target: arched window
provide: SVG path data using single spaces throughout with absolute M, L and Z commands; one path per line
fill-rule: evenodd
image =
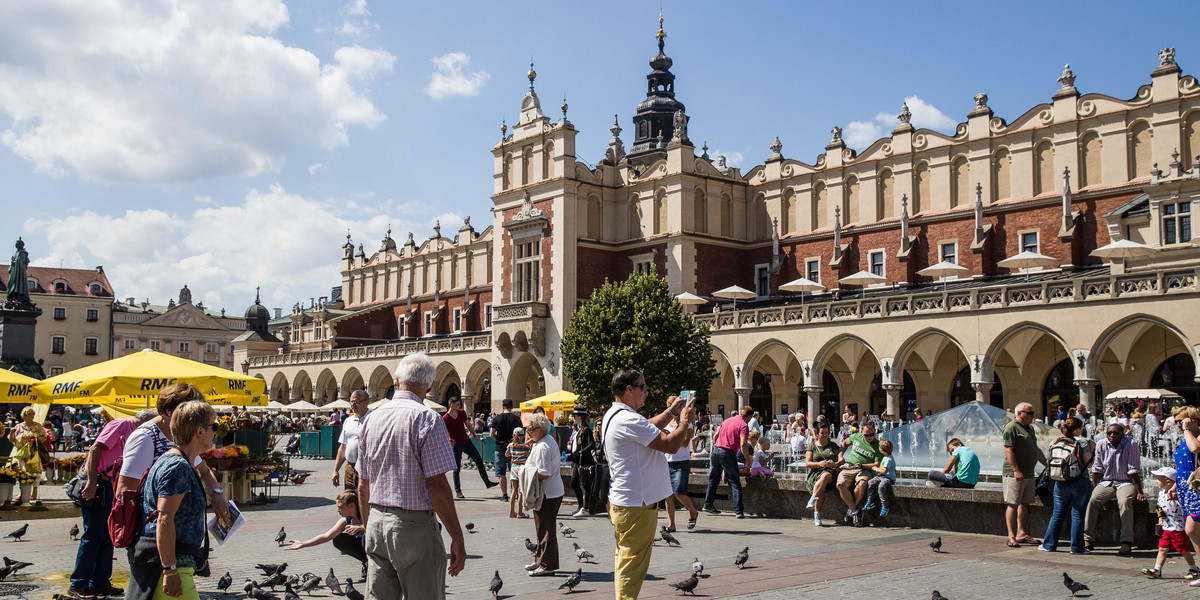
M 638 196 L 634 195 L 629 199 L 629 211 L 628 215 L 629 225 L 629 239 L 635 239 L 642 237 L 641 215 L 642 213 Z
M 912 197 L 909 210 L 911 215 L 915 215 L 923 211 L 930 197 L 931 191 L 930 172 L 928 162 L 919 162 L 914 170 L 914 174 L 913 197 Z
M 1006 148 L 1000 148 L 995 154 L 993 158 L 992 177 L 992 201 L 1011 198 L 1011 156 L 1009 152 Z
M 814 230 L 829 226 L 828 219 L 828 193 L 824 182 L 818 182 L 814 188 L 813 193 L 812 211 L 811 220 Z
M 589 196 L 587 204 L 587 226 L 588 238 L 596 240 L 603 239 L 603 222 L 602 205 L 600 199 L 596 196 Z
M 783 235 L 791 231 L 794 226 L 794 218 L 793 213 L 795 206 L 795 193 L 791 187 L 786 187 L 783 192 L 781 203 L 779 227 L 779 234 Z
M 842 217 L 844 224 L 855 223 L 860 222 L 859 199 L 859 183 L 857 177 L 851 176 L 845 180 L 843 187 L 843 194 Z
M 970 184 L 969 164 L 965 156 L 960 156 L 953 161 L 951 169 L 951 208 L 960 206 L 969 202 L 971 197 Z
M 554 143 L 548 142 L 543 146 L 542 157 L 542 167 L 543 179 L 552 179 L 554 176 L 554 162 L 553 158 L 554 152 Z
M 1148 123 L 1140 120 L 1130 128 L 1129 139 L 1130 179 L 1148 175 L 1152 168 L 1152 152 L 1151 147 L 1152 131 Z
M 512 153 L 507 153 L 504 158 L 503 167 L 503 189 L 507 190 L 512 187 L 512 180 L 513 158 Z
M 707 222 L 707 202 L 705 193 L 702 189 L 698 188 L 694 192 L 695 230 L 700 233 L 708 233 Z
M 533 183 L 532 176 L 532 163 L 533 153 L 532 146 L 527 146 L 523 149 L 522 156 L 522 185 L 528 185 Z
M 733 207 L 732 200 L 728 194 L 722 194 L 721 199 L 720 210 L 721 228 L 719 234 L 728 237 L 733 237 Z
M 877 218 L 882 219 L 891 218 L 895 216 L 895 200 L 894 195 L 895 185 L 893 177 L 893 173 L 889 170 L 884 170 L 879 173 L 876 200 L 876 212 Z
M 1080 173 L 1078 179 L 1079 188 L 1102 183 L 1101 156 L 1102 143 L 1099 135 L 1095 132 L 1087 132 L 1081 139 Z
M 89 293 L 95 296 L 99 295 L 103 293 L 103 288 L 101 284 L 97 282 L 92 282 L 94 283 L 89 284 Z
M 1184 155 L 1180 161 L 1184 163 L 1184 167 L 1190 169 L 1197 161 L 1197 155 L 1200 155 L 1200 111 L 1194 111 L 1186 115 L 1185 120 L 1183 135 L 1185 145 L 1183 151 Z
M 668 219 L 666 194 L 664 190 L 659 190 L 656 195 L 654 201 L 654 215 L 655 221 L 654 233 L 659 234 L 666 233 L 668 229 Z
M 1054 149 L 1052 144 L 1048 141 L 1044 141 L 1036 146 L 1034 156 L 1034 195 L 1056 191 L 1055 183 Z

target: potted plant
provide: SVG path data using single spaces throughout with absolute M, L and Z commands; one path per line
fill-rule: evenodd
M 0 468 L 0 496 L 3 500 L 0 510 L 16 510 L 12 503 L 13 493 L 13 488 L 16 481 L 16 470 L 11 462 Z

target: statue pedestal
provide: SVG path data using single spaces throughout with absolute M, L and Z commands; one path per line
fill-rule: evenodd
M 7 369 L 15 367 L 13 370 L 29 376 L 41 379 L 45 376 L 35 357 L 35 334 L 36 320 L 42 314 L 42 310 L 32 305 L 19 305 L 5 304 L 0 306 L 0 368 Z

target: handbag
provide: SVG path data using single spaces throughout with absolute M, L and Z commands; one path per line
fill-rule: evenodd
M 70 480 L 64 486 L 66 494 L 71 501 L 76 505 L 83 508 L 91 507 L 95 501 L 95 495 L 90 499 L 83 498 L 83 492 L 86 487 L 88 482 L 86 469 L 80 469 L 74 477 Z
M 130 490 L 123 490 L 115 500 L 107 521 L 108 530 L 114 547 L 119 548 L 128 548 L 136 543 L 146 525 L 158 517 L 158 511 L 154 510 L 144 520 L 140 516 L 144 487 L 150 468 L 143 474 L 136 489 Z
M 21 446 L 12 456 L 19 461 L 27 461 L 33 456 L 32 445 L 33 444 L 27 443 Z
M 1050 476 L 1048 467 L 1035 477 L 1035 493 L 1041 501 L 1044 506 L 1053 506 L 1053 491 L 1054 481 Z

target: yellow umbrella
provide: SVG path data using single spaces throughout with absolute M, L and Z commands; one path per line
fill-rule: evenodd
M 27 403 L 33 401 L 32 397 L 33 391 L 31 386 L 38 381 L 22 374 L 11 371 L 4 370 L 0 370 L 0 403 Z
M 564 411 L 568 411 L 573 410 L 578 399 L 577 395 L 566 390 L 557 392 L 521 403 L 520 408 L 523 411 L 531 411 L 540 406 L 547 412 Z
M 175 382 L 188 383 L 197 387 L 212 405 L 265 406 L 268 400 L 265 395 L 265 382 L 260 378 L 241 375 L 226 369 L 146 349 L 139 352 L 72 371 L 33 384 L 38 402 L 50 402 L 56 404 L 109 404 L 146 407 L 153 406 L 161 389 Z

